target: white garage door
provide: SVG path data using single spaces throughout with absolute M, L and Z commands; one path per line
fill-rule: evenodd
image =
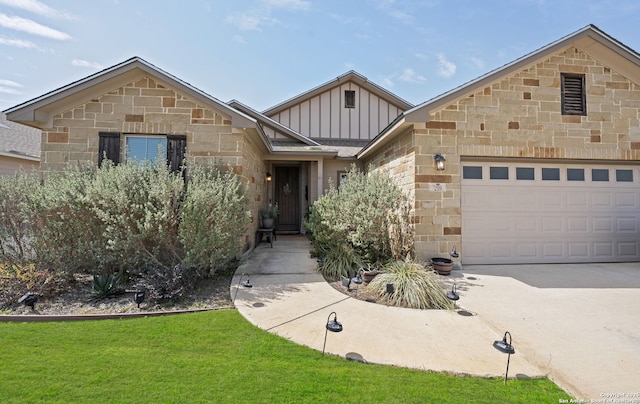
M 640 170 L 637 166 L 580 164 L 464 162 L 462 177 L 462 261 L 467 264 L 603 262 L 640 261 Z

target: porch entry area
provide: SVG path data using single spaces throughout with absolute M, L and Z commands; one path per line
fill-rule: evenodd
M 301 177 L 300 173 L 301 169 L 300 165 L 275 165 L 275 169 L 273 197 L 273 203 L 277 203 L 279 208 L 279 214 L 276 220 L 276 228 L 278 233 L 299 233 L 301 226 L 301 195 L 304 191 L 300 181 Z

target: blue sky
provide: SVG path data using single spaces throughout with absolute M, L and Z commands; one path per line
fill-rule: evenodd
M 0 0 L 0 110 L 4 110 L 133 57 L 138 56 L 222 101 L 236 99 L 258 110 L 263 110 L 330 80 L 350 70 L 355 70 L 374 82 L 412 103 L 418 104 L 486 73 L 590 24 L 595 25 L 631 48 L 640 51 L 640 1 L 634 0 L 495 0 L 184 0 L 180 1 L 144 0 Z

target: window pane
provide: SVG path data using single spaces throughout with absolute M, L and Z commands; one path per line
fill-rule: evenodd
M 609 181 L 609 170 L 607 169 L 592 169 L 592 181 Z
M 126 143 L 127 145 L 128 159 L 132 161 L 137 161 L 154 160 L 159 155 L 165 158 L 166 154 L 166 138 L 162 137 L 128 137 Z
M 463 178 L 466 179 L 482 179 L 482 167 L 480 166 L 463 166 Z
M 631 170 L 623 169 L 620 169 L 616 170 L 616 181 L 621 182 L 633 182 L 633 171 Z
M 509 178 L 508 173 L 508 167 L 490 167 L 490 179 L 507 179 Z
M 559 168 L 542 168 L 542 180 L 553 181 L 559 181 L 560 178 L 559 173 Z
M 567 170 L 567 180 L 570 181 L 584 181 L 584 169 L 580 169 L 570 168 L 568 169 Z
M 518 167 L 516 169 L 516 179 L 519 180 L 533 180 L 535 179 L 534 172 L 534 168 L 530 168 Z

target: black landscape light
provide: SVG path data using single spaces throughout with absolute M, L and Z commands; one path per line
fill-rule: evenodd
M 456 285 L 455 282 L 452 286 L 452 287 L 451 291 L 447 292 L 446 297 L 450 300 L 455 301 L 459 300 L 460 296 L 459 295 L 456 291 Z
M 494 341 L 493 346 L 501 352 L 509 354 L 508 355 L 507 365 L 506 369 L 504 383 L 506 384 L 508 373 L 510 358 L 511 354 L 515 354 L 515 350 L 513 346 L 510 332 L 506 331 L 504 335 L 502 340 L 498 340 Z M 510 340 L 507 342 L 507 334 Z
M 362 269 L 361 268 L 357 270 L 356 275 L 355 277 L 350 279 L 350 282 L 356 284 L 356 285 L 360 285 L 364 282 L 363 281 L 361 274 L 361 271 Z M 355 296 L 357 297 L 359 286 L 355 289 L 356 291 Z
M 456 246 L 454 245 L 451 252 L 450 251 L 450 256 L 453 258 L 458 258 L 459 256 L 459 255 L 456 250 Z
M 38 298 L 39 297 L 35 294 L 30 293 L 32 292 L 28 292 L 22 296 L 18 301 L 18 303 L 21 303 L 28 307 L 31 307 L 32 311 L 35 310 L 35 303 L 37 302 Z
M 238 283 L 238 285 L 236 289 L 232 303 L 235 303 L 235 299 L 236 299 L 239 287 L 241 285 L 247 288 L 252 288 L 253 285 L 250 283 L 250 279 L 248 274 L 244 273 L 240 276 Z M 247 275 L 247 279 L 244 281 L 242 281 L 242 280 L 245 275 Z
M 328 317 L 326 325 L 325 335 L 323 347 L 323 355 L 325 354 L 325 350 L 328 331 L 335 332 L 335 333 L 340 332 L 344 329 L 341 323 L 337 321 L 337 316 L 336 312 L 331 312 Z M 331 314 L 335 317 L 331 320 Z
M 140 304 L 145 301 L 146 296 L 146 292 L 143 290 L 139 291 L 135 291 L 134 298 L 135 303 L 136 303 L 138 308 L 140 308 Z

